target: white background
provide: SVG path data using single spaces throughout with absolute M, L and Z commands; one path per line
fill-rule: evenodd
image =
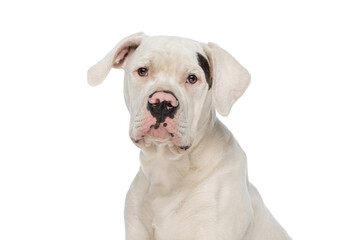
M 123 207 L 126 192 L 139 167 L 138 150 L 128 138 L 128 115 L 123 98 L 122 89 L 123 71 L 114 69 L 103 84 L 98 87 L 87 86 L 86 71 L 109 51 L 122 38 L 139 31 L 152 35 L 177 35 L 205 42 L 215 42 L 235 56 L 252 74 L 252 82 L 247 92 L 234 106 L 228 118 L 221 118 L 232 131 L 248 156 L 250 181 L 257 187 L 269 209 L 294 239 L 360 239 L 359 227 L 360 217 L 360 126 L 360 16 L 357 1 L 163 1 L 31 1 L 1 1 L 0 6 L 0 179 L 0 240 L 21 239 L 124 239 Z

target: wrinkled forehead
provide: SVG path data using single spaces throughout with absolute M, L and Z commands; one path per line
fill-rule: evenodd
M 205 55 L 200 43 L 192 40 L 178 37 L 157 36 L 159 37 L 150 37 L 144 40 L 136 50 L 133 56 L 134 64 L 148 66 L 157 64 L 161 64 L 163 66 L 168 65 L 175 62 L 183 64 L 181 65 L 192 64 L 197 64 L 197 53 Z

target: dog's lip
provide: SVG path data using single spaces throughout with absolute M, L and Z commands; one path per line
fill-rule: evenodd
M 171 138 L 174 137 L 174 134 L 169 132 L 167 128 L 163 125 L 152 125 L 148 131 L 146 135 L 148 135 L 157 138 L 165 139 L 171 137 Z
M 151 125 L 147 130 L 145 134 L 141 135 L 141 138 L 131 138 L 135 143 L 139 143 L 142 140 L 147 136 L 150 136 L 154 138 L 165 139 L 170 137 L 174 137 L 174 134 L 169 132 L 164 125 L 154 124 L 155 125 Z M 168 136 L 161 136 L 162 134 L 166 135 Z M 163 133 L 158 133 L 161 131 Z M 157 135 L 158 134 L 160 135 Z
M 182 154 L 186 152 L 191 148 L 191 144 L 189 145 L 183 146 L 179 146 L 175 144 L 171 145 L 170 146 L 170 151 L 174 153 L 175 154 Z M 143 138 L 135 140 L 133 138 L 132 140 L 136 146 L 138 146 L 140 148 L 147 147 L 146 143 L 145 142 L 144 138 Z
M 176 148 L 172 150 L 175 153 L 182 154 L 180 153 L 186 152 L 190 147 L 191 149 L 191 144 L 187 145 L 178 145 L 174 143 L 173 139 L 175 136 L 173 133 L 169 132 L 166 128 L 166 123 L 164 127 L 163 123 L 162 125 L 156 127 L 155 129 L 155 125 L 151 125 L 147 132 L 139 138 L 131 138 L 132 141 L 140 148 L 146 145 L 145 142 L 145 137 L 149 136 L 150 137 L 154 139 L 159 141 L 164 140 L 168 140 L 172 142 L 174 144 L 170 146 Z M 167 136 L 162 137 L 156 136 L 157 131 L 163 131 L 164 134 L 166 130 Z

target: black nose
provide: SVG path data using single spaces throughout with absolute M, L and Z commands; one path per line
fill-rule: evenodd
M 157 124 L 161 123 L 165 121 L 166 117 L 174 118 L 176 112 L 179 106 L 178 100 L 177 99 L 173 93 L 169 91 L 157 91 L 150 95 L 148 101 L 147 105 L 147 109 L 150 111 L 151 115 L 157 119 Z

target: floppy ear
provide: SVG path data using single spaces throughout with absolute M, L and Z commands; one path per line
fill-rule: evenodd
M 230 112 L 232 106 L 236 101 L 246 90 L 250 83 L 250 75 L 246 69 L 231 55 L 226 51 L 217 45 L 213 43 L 209 43 L 203 48 L 210 59 L 211 71 L 213 80 L 212 89 L 213 101 L 214 101 L 216 110 L 223 116 L 227 116 Z
M 103 82 L 104 78 L 105 79 L 112 67 L 117 68 L 122 68 L 125 59 L 128 54 L 131 50 L 136 49 L 140 45 L 142 41 L 146 36 L 142 33 L 136 33 L 120 41 L 105 57 L 96 64 L 89 69 L 87 73 L 87 77 L 89 85 L 95 86 Z

